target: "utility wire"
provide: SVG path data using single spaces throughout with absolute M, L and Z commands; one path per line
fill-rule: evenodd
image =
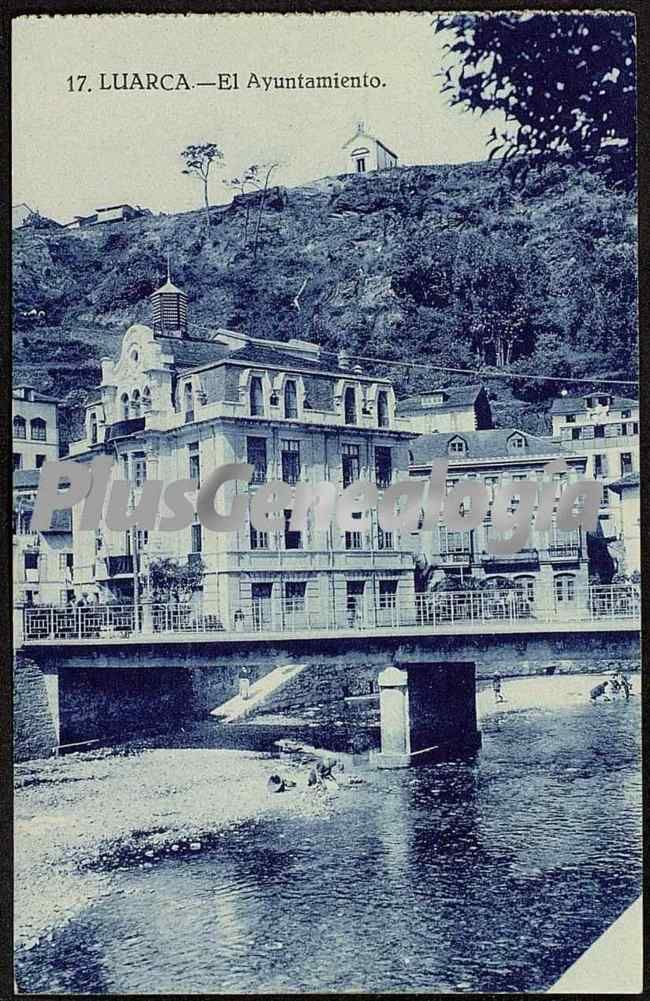
M 510 379 L 529 380 L 547 382 L 587 384 L 598 385 L 620 385 L 638 387 L 638 380 L 605 379 L 597 376 L 591 377 L 557 377 L 540 375 L 497 372 L 493 371 L 489 368 L 469 369 L 446 367 L 438 365 L 434 362 L 427 363 L 381 358 L 363 355 L 355 355 L 342 348 L 350 360 L 380 365 L 398 366 L 429 371 L 433 369 L 438 372 L 454 374 L 470 375 L 478 379 Z M 336 357 L 337 351 L 324 349 L 324 353 Z M 206 331 L 211 329 L 197 324 L 192 325 Z M 214 342 L 211 338 L 207 338 L 205 342 Z M 288 342 L 286 342 L 288 351 L 290 348 Z M 196 341 L 200 338 L 190 338 Z

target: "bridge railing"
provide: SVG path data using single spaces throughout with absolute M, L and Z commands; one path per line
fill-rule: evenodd
M 571 623 L 640 620 L 640 593 L 637 585 L 600 585 L 587 589 L 565 590 L 535 599 L 517 590 L 445 591 L 416 594 L 410 601 L 400 600 L 397 594 L 347 596 L 334 605 L 311 601 L 306 597 L 280 600 L 255 598 L 249 606 L 236 610 L 230 618 L 189 604 L 142 603 L 137 605 L 33 606 L 23 610 L 24 643 L 44 640 L 70 641 L 111 638 L 116 639 L 137 635 L 173 635 L 251 633 L 286 633 L 325 630 L 333 633 L 382 628 L 420 627 L 427 632 L 452 628 L 461 630 L 507 626 L 523 631 L 535 623 L 564 627 Z

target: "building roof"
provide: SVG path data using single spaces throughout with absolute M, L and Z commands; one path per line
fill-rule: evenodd
M 376 142 L 385 150 L 393 156 L 397 158 L 397 154 L 392 150 L 381 140 L 377 137 L 369 133 L 364 129 L 360 130 L 358 129 L 354 136 L 353 136 L 343 144 L 342 149 L 346 148 L 355 141 L 361 139 L 367 139 Z
M 64 403 L 61 399 L 45 395 L 38 392 L 32 387 L 24 384 L 13 386 L 12 391 L 12 398 L 19 399 L 29 402 L 36 402 L 58 404 Z M 31 390 L 33 395 L 31 400 L 27 400 L 24 394 L 19 393 L 20 390 Z
M 186 296 L 185 292 L 173 284 L 169 278 L 168 278 L 164 285 L 157 289 L 151 294 L 150 298 L 155 295 L 161 293 L 173 293 L 182 295 Z
M 555 398 L 550 411 L 551 415 L 561 415 L 588 412 L 588 408 L 586 402 L 587 398 L 602 395 L 610 396 L 610 394 L 592 392 L 582 396 L 568 397 L 570 396 Z M 614 396 L 611 399 L 611 409 L 627 409 L 640 406 L 638 400 Z
M 447 388 L 435 389 L 415 395 L 411 395 L 397 401 L 396 414 L 409 414 L 415 411 L 429 410 L 438 412 L 448 409 L 473 406 L 484 387 L 480 385 L 472 385 Z M 440 393 L 443 397 L 442 404 L 422 404 L 422 398 Z
M 608 488 L 620 494 L 626 489 L 640 486 L 640 474 L 637 472 L 632 472 L 625 475 L 619 479 L 611 483 L 607 484 Z
M 122 208 L 128 208 L 133 209 L 134 207 L 127 203 L 121 203 L 119 204 L 96 208 L 96 212 L 101 212 L 114 210 Z
M 413 457 L 412 465 L 424 465 L 436 458 L 449 458 L 452 464 L 477 459 L 492 459 L 530 456 L 559 456 L 564 451 L 550 438 L 533 435 L 515 428 L 495 428 L 497 429 L 462 432 L 439 432 L 414 438 L 410 447 Z M 461 454 L 449 455 L 448 448 L 450 441 L 460 438 L 466 442 L 467 451 Z M 528 443 L 528 448 L 515 451 L 508 449 L 508 441 L 514 435 L 521 435 Z

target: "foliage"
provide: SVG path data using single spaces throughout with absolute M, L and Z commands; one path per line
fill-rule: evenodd
M 506 130 L 498 135 L 495 128 L 490 135 L 491 155 L 502 153 L 505 158 L 532 158 L 540 164 L 559 159 L 600 170 L 614 180 L 630 181 L 634 177 L 636 144 L 636 61 L 633 14 L 613 13 L 450 13 L 436 17 L 435 32 L 449 32 L 453 39 L 446 44 L 447 64 L 443 71 L 443 93 L 449 94 L 451 104 L 482 112 L 499 111 L 506 117 Z
M 181 173 L 199 178 L 202 182 L 207 226 L 210 227 L 208 185 L 211 169 L 214 163 L 222 162 L 224 158 L 223 152 L 216 143 L 208 142 L 188 145 L 180 154 L 186 165 Z
M 153 601 L 182 603 L 188 600 L 202 585 L 204 570 L 203 561 L 181 562 L 170 557 L 155 557 L 149 562 L 148 573 Z

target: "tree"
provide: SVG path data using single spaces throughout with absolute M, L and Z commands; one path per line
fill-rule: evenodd
M 210 226 L 208 184 L 210 174 L 213 163 L 223 162 L 224 156 L 222 151 L 216 143 L 189 144 L 180 154 L 185 163 L 185 167 L 182 171 L 183 174 L 198 177 L 203 183 L 204 204 L 206 213 L 206 223 L 209 232 Z
M 246 168 L 241 175 L 228 180 L 224 180 L 224 184 L 239 191 L 241 195 L 245 195 L 248 187 L 251 191 L 259 188 L 261 186 L 260 173 L 260 166 L 255 164 Z M 245 210 L 243 240 L 242 244 L 245 249 L 248 242 L 248 231 L 250 216 L 251 204 L 250 199 L 246 199 Z
M 494 128 L 489 137 L 490 157 L 501 152 L 507 161 L 515 156 L 525 167 L 559 159 L 598 170 L 614 181 L 634 182 L 636 135 L 636 58 L 633 15 L 614 13 L 508 13 L 438 15 L 435 20 L 435 32 L 449 32 L 453 39 L 445 45 L 447 63 L 440 74 L 443 78 L 442 92 L 449 94 L 451 104 L 482 113 L 496 111 L 504 114 L 508 128 L 498 135 Z
M 256 261 L 258 250 L 261 225 L 270 179 L 272 172 L 280 165 L 277 161 L 272 163 L 257 165 L 255 169 L 259 172 L 260 178 L 263 174 L 262 190 L 259 202 L 257 220 L 255 228 L 253 251 L 253 260 Z
M 148 573 L 153 601 L 182 603 L 188 601 L 193 593 L 199 589 L 202 584 L 205 566 L 201 560 L 183 563 L 171 557 L 156 557 L 149 562 Z

